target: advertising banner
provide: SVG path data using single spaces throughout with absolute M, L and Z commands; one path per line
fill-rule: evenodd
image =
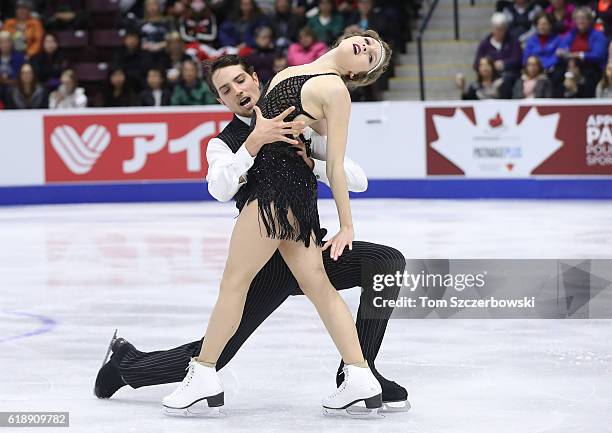
M 45 115 L 43 121 L 45 160 L 45 178 L 47 183 L 60 182 L 153 180 L 203 179 L 208 170 L 205 154 L 208 141 L 219 133 L 231 118 L 230 112 L 194 112 L 139 114 Z
M 612 105 L 537 105 L 527 106 L 516 104 L 476 104 L 472 106 L 450 107 L 426 107 L 425 114 L 427 157 L 427 175 L 453 175 L 478 178 L 526 178 L 537 175 L 612 175 Z

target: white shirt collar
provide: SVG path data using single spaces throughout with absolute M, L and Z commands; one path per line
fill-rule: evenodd
M 492 45 L 497 51 L 501 50 L 503 43 L 501 42 L 496 41 L 492 36 L 490 39 L 491 46 Z
M 236 117 L 246 124 L 250 126 L 251 120 L 251 118 L 250 117 L 246 117 L 242 116 L 236 114 Z

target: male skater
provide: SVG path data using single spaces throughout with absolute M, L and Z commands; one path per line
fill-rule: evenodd
M 264 119 L 259 114 L 255 128 L 251 131 L 249 125 L 260 94 L 259 80 L 252 67 L 242 58 L 235 56 L 224 56 L 212 63 L 208 75 L 209 83 L 219 100 L 234 113 L 233 119 L 216 138 L 210 140 L 207 150 L 209 168 L 207 178 L 209 191 L 219 202 L 232 199 L 241 186 L 248 181 L 247 172 L 263 144 L 282 140 L 294 145 L 320 181 L 329 184 L 325 172 L 325 137 L 319 135 L 299 121 L 283 122 L 290 109 L 274 119 Z M 354 241 L 352 250 L 346 249 L 337 260 L 332 260 L 324 245 L 323 262 L 330 281 L 337 291 L 363 285 L 356 322 L 356 326 L 363 354 L 382 389 L 383 411 L 404 411 L 410 408 L 405 388 L 383 377 L 375 368 L 375 360 L 381 345 L 392 308 L 375 308 L 372 298 L 379 296 L 385 299 L 397 299 L 400 287 L 394 286 L 376 293 L 371 288 L 373 274 L 393 274 L 404 271 L 405 260 L 402 254 L 394 248 L 361 241 Z M 134 388 L 152 385 L 183 381 L 191 357 L 197 356 L 201 350 L 202 339 L 165 351 L 141 352 L 124 339 L 114 335 L 106 357 L 112 350 L 112 355 L 99 371 L 95 383 L 94 394 L 100 398 L 108 398 L 126 384 Z M 303 295 L 278 250 L 256 276 L 249 289 L 240 325 L 222 353 L 216 365 L 217 370 L 223 368 L 233 357 L 246 340 L 264 320 L 268 317 L 291 295 Z M 348 190 L 359 192 L 367 189 L 367 180 L 361 168 L 348 158 L 344 158 Z M 343 382 L 341 362 L 336 378 L 337 386 Z M 306 144 L 286 137 L 300 135 Z

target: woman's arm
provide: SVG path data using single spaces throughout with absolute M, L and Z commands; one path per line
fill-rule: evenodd
M 323 247 L 331 246 L 330 256 L 336 260 L 347 244 L 351 250 L 354 232 L 344 165 L 344 158 L 347 141 L 351 104 L 350 94 L 344 83 L 339 80 L 334 80 L 329 83 L 329 89 L 325 89 L 323 103 L 323 110 L 327 125 L 331 125 L 327 132 L 327 165 L 326 170 L 338 212 L 340 227 L 340 232 Z
M 320 119 L 311 124 L 310 127 L 315 132 L 319 135 L 322 136 L 326 136 L 327 134 L 327 124 L 326 119 Z

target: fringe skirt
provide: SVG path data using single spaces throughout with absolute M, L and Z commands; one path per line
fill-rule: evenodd
M 321 229 L 317 205 L 317 179 L 302 157 L 296 154 L 296 149 L 283 142 L 269 143 L 262 147 L 256 157 L 253 165 L 247 174 L 247 183 L 241 187 L 236 196 L 238 209 L 242 210 L 243 206 L 254 200 L 258 200 L 259 221 L 265 228 L 267 237 L 285 240 L 292 240 L 302 242 L 308 248 L 312 238 L 319 247 L 323 245 L 324 230 Z M 289 209 L 294 217 L 290 222 Z

